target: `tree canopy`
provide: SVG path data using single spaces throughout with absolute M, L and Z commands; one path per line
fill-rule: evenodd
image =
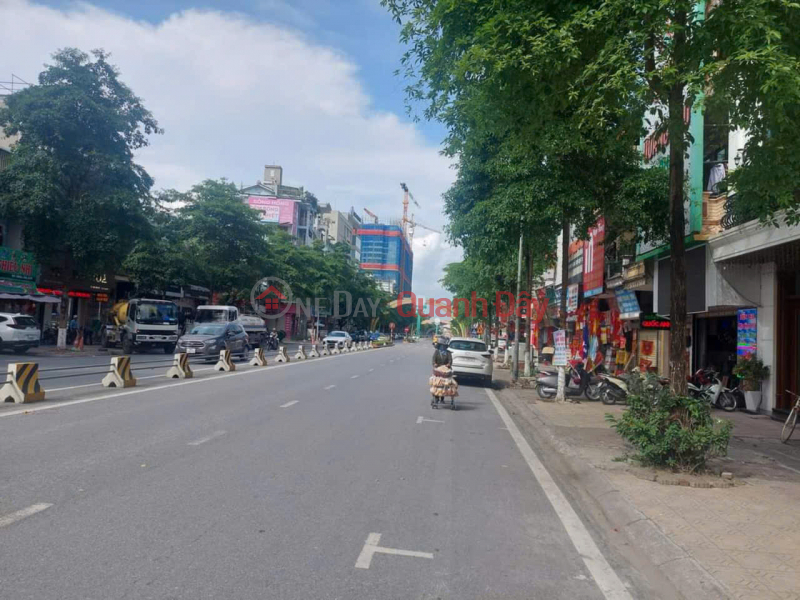
M 9 96 L 0 112 L 0 125 L 8 135 L 19 135 L 19 140 L 13 145 L 9 164 L 0 174 L 0 211 L 22 222 L 26 249 L 33 251 L 42 263 L 60 265 L 69 270 L 92 276 L 114 271 L 133 247 L 153 208 L 150 193 L 152 178 L 133 159 L 134 152 L 148 144 L 148 136 L 162 132 L 157 122 L 141 101 L 119 78 L 116 68 L 107 62 L 108 55 L 100 49 L 92 53 L 94 59 L 73 47 L 54 53 L 53 62 L 39 76 L 38 84 Z

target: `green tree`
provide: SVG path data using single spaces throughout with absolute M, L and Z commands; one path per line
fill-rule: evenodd
M 223 179 L 219 180 L 207 180 L 193 187 L 191 191 L 180 196 L 184 205 L 178 210 L 181 220 L 180 235 L 185 252 L 189 253 L 200 267 L 197 273 L 198 281 L 216 292 L 227 293 L 229 300 L 238 301 L 249 297 L 252 286 L 262 277 L 270 254 L 268 239 L 269 228 L 260 222 L 258 213 L 243 203 L 234 184 Z
M 73 47 L 54 53 L 53 62 L 39 76 L 37 84 L 7 97 L 5 107 L 0 110 L 0 126 L 9 135 L 20 135 L 12 149 L 9 166 L 0 173 L 0 212 L 22 222 L 26 249 L 34 253 L 40 262 L 62 268 L 65 274 L 76 272 L 86 277 L 115 272 L 146 226 L 152 205 L 149 191 L 153 182 L 145 170 L 133 161 L 134 152 L 148 144 L 148 135 L 162 133 L 157 122 L 141 101 L 119 78 L 119 71 L 107 61 L 109 55 L 100 49 L 92 52 L 94 59 Z

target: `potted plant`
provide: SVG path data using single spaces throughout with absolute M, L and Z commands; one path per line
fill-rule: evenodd
M 764 365 L 763 361 L 751 353 L 739 358 L 736 365 L 733 370 L 733 374 L 742 380 L 742 388 L 745 394 L 746 407 L 748 411 L 756 412 L 760 406 L 762 398 L 761 386 L 761 382 L 769 377 L 769 367 Z

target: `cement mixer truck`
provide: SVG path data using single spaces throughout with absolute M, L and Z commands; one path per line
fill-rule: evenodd
M 179 331 L 178 306 L 172 301 L 142 298 L 119 302 L 112 307 L 108 321 L 101 334 L 101 343 L 104 348 L 121 346 L 124 354 L 131 354 L 136 350 L 151 348 L 161 348 L 165 354 L 173 354 L 178 337 Z

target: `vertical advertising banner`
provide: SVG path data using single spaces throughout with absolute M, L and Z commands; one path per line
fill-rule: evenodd
M 599 294 L 603 292 L 604 276 L 604 245 L 605 223 L 604 217 L 600 217 L 595 226 L 590 229 L 589 234 L 589 241 L 584 245 L 583 268 L 583 275 L 584 297 L 590 297 Z
M 554 348 L 553 366 L 567 366 L 567 355 L 566 334 L 566 330 L 557 330 L 553 333 L 555 350 Z
M 737 311 L 737 356 L 746 356 L 750 354 L 756 355 L 757 349 L 757 309 L 741 309 Z

